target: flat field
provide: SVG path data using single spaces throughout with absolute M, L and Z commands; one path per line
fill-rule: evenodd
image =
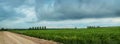
M 55 29 L 49 30 L 51 29 L 43 30 L 12 30 L 12 32 L 23 34 L 29 36 L 36 37 L 42 39 L 51 40 L 65 44 L 120 44 L 120 27 L 104 27 L 102 28 L 95 28 L 81 29 L 58 29 L 60 30 Z

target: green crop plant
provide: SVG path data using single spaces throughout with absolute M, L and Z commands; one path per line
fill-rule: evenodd
M 120 44 L 120 27 L 106 27 L 102 28 L 94 28 L 80 29 L 74 30 L 76 29 L 67 30 L 69 29 L 57 30 L 12 30 L 12 32 L 14 32 L 26 35 L 39 38 L 42 39 L 51 40 L 65 44 Z

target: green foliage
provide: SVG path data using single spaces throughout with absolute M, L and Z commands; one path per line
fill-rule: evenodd
M 31 27 L 28 29 L 33 30 L 42 30 L 45 29 L 43 30 L 47 29 L 46 26 L 41 26 L 39 27 Z
M 107 27 L 103 28 L 95 28 L 85 29 L 81 29 L 73 30 L 75 29 L 71 30 L 66 30 L 68 29 L 62 30 L 13 30 L 13 32 L 14 32 L 26 35 L 39 38 L 48 40 L 52 40 L 58 42 L 60 42 L 66 44 L 120 44 L 120 27 Z

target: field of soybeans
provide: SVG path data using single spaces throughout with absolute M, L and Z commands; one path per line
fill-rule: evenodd
M 56 30 L 58 29 L 53 29 L 39 30 L 12 30 L 12 32 L 13 32 L 26 35 L 29 36 L 36 37 L 41 39 L 50 40 L 58 42 L 65 44 L 120 44 L 120 27 L 102 27 L 104 28 L 100 27 L 102 28 L 85 28 L 81 29 L 83 28 L 79 29 L 60 29 Z

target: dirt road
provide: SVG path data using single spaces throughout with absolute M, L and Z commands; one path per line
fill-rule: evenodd
M 36 38 L 23 35 L 18 34 L 5 31 L 1 31 L 3 32 L 0 32 L 0 44 L 59 44 L 55 42 L 42 39 L 40 39 Z

